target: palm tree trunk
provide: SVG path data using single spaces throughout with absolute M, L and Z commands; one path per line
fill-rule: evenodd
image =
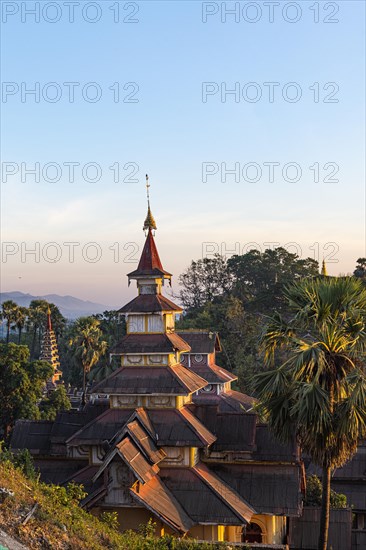
M 31 349 L 31 359 L 33 360 L 35 356 L 35 352 L 36 334 L 37 330 L 36 325 L 34 329 L 33 328 L 33 333 Z
M 83 370 L 83 387 L 82 402 L 82 406 L 84 407 L 86 403 L 86 369 L 84 365 Z
M 7 345 L 9 343 L 10 335 L 10 320 L 8 320 L 7 325 L 7 334 L 6 341 Z
M 330 466 L 324 466 L 322 474 L 322 501 L 321 508 L 320 529 L 318 545 L 318 550 L 327 550 L 328 542 L 329 521 L 330 517 L 330 496 L 331 474 L 331 470 Z

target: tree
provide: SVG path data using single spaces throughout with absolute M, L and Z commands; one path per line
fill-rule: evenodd
M 49 363 L 42 361 L 29 362 L 29 351 L 28 347 L 11 343 L 7 344 L 0 344 L 0 429 L 7 438 L 17 419 L 40 419 L 40 413 L 37 405 L 42 396 L 43 391 L 47 380 L 52 376 L 53 368 Z
M 40 411 L 42 419 L 49 420 L 55 420 L 57 413 L 62 410 L 71 410 L 71 405 L 65 388 L 63 385 L 59 385 L 56 389 L 52 391 L 48 397 L 44 397 L 41 402 L 39 406 Z
M 266 418 L 271 429 L 281 441 L 290 442 L 295 435 L 300 446 L 322 470 L 322 507 L 318 550 L 326 550 L 328 538 L 331 471 L 343 465 L 352 457 L 357 448 L 358 439 L 366 433 L 366 379 L 364 367 L 364 356 L 366 349 L 366 291 L 360 281 L 352 277 L 333 278 L 329 277 L 319 277 L 300 281 L 290 286 L 285 294 L 294 316 L 287 322 L 280 314 L 274 315 L 263 336 L 261 344 L 266 363 L 274 364 L 279 358 L 279 352 L 285 353 L 285 360 L 274 369 L 256 375 L 253 383 L 259 402 L 258 409 Z
M 192 261 L 188 269 L 179 276 L 179 283 L 182 289 L 180 293 L 180 299 L 186 310 L 201 308 L 206 302 L 212 301 L 216 297 L 221 295 L 229 291 L 231 287 L 231 276 L 227 269 L 227 265 L 226 261 L 222 256 L 215 254 L 214 258 L 204 258 L 196 261 Z
M 31 301 L 28 311 L 29 313 L 28 317 L 27 330 L 32 331 L 31 358 L 33 359 L 39 355 L 41 344 L 42 336 L 46 327 L 47 319 L 47 312 L 49 307 L 51 311 L 52 326 L 57 336 L 60 336 L 66 323 L 66 319 L 61 314 L 57 306 L 42 299 L 37 299 Z
M 103 334 L 103 336 L 108 342 L 108 346 L 110 347 L 117 343 L 124 334 L 126 329 L 125 324 L 125 320 L 120 318 L 118 311 L 114 310 L 107 310 L 100 314 L 96 314 L 92 316 L 100 322 L 100 328 Z
M 14 320 L 14 327 L 17 329 L 18 333 L 18 343 L 20 346 L 21 340 L 22 331 L 26 323 L 26 322 L 28 315 L 28 311 L 27 307 L 17 306 L 15 313 Z
M 355 277 L 357 277 L 363 279 L 365 282 L 366 278 L 366 258 L 360 258 L 357 260 L 357 264 L 355 269 L 353 273 Z
M 15 321 L 16 317 L 16 311 L 18 307 L 16 303 L 12 300 L 7 300 L 2 303 L 1 319 L 6 320 L 7 328 L 6 344 L 7 343 L 9 343 L 11 326 Z
M 78 361 L 83 373 L 83 391 L 82 404 L 85 405 L 86 401 L 86 375 L 105 353 L 107 349 L 107 341 L 101 340 L 102 336 L 102 332 L 100 328 L 100 322 L 93 317 L 80 317 L 75 323 L 73 330 L 73 334 L 69 341 L 69 345 L 73 350 L 75 359 Z
M 267 312 L 283 308 L 286 304 L 283 295 L 283 291 L 286 285 L 305 277 L 318 275 L 318 262 L 310 258 L 300 259 L 297 254 L 291 253 L 281 247 L 272 250 L 268 249 L 263 252 L 252 250 L 241 256 L 234 256 L 228 260 L 228 267 L 233 279 L 233 291 L 250 310 Z

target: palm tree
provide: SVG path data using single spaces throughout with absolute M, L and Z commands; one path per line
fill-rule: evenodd
M 1 319 L 6 320 L 7 326 L 7 330 L 6 343 L 9 343 L 10 335 L 11 324 L 15 322 L 16 311 L 18 307 L 18 305 L 12 300 L 7 300 L 2 303 Z
M 15 311 L 14 324 L 18 331 L 18 344 L 20 345 L 21 341 L 21 337 L 22 331 L 24 327 L 29 313 L 27 308 L 22 306 L 18 306 Z
M 276 368 L 254 376 L 253 384 L 259 403 L 258 407 L 276 436 L 283 442 L 290 442 L 295 435 L 302 450 L 310 455 L 313 462 L 322 468 L 322 483 L 323 489 L 318 550 L 327 550 L 328 540 L 331 472 L 345 464 L 357 450 L 358 439 L 366 434 L 366 379 L 363 359 L 366 348 L 366 290 L 360 281 L 351 277 L 334 278 L 320 277 L 300 281 L 287 288 L 285 293 L 294 316 L 288 322 L 278 314 L 273 317 L 262 338 L 261 345 L 267 364 L 275 364 L 280 358 L 281 364 Z
M 28 327 L 33 333 L 32 337 L 31 350 L 31 359 L 35 359 L 36 355 L 36 351 L 37 335 L 38 333 L 38 348 L 40 348 L 41 337 L 43 330 L 46 325 L 47 316 L 47 312 L 49 305 L 47 301 L 42 299 L 37 299 L 31 301 L 29 308 Z
M 74 357 L 80 362 L 83 372 L 83 388 L 82 405 L 85 405 L 86 401 L 86 375 L 105 353 L 107 349 L 107 342 L 102 340 L 102 332 L 99 327 L 100 323 L 98 320 L 92 317 L 82 317 L 77 320 L 73 328 L 73 335 L 69 341 L 69 346 L 74 349 Z

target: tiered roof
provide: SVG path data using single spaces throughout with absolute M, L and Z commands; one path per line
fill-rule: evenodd
M 48 389 L 58 381 L 62 374 L 59 369 L 60 365 L 59 358 L 57 343 L 55 332 L 53 331 L 51 317 L 51 311 L 48 307 L 47 316 L 47 320 L 46 329 L 44 333 L 43 338 L 41 349 L 40 360 L 46 361 L 52 365 L 54 372 L 50 381 L 49 380 Z
M 162 266 L 154 239 L 155 222 L 149 205 L 144 227 L 148 234 L 137 269 L 128 274 L 128 278 L 137 280 L 140 295 L 119 310 L 123 315 L 159 315 L 167 320 L 159 326 L 169 328 L 156 333 L 127 333 L 110 353 L 122 357 L 121 367 L 95 386 L 91 393 L 112 396 L 109 405 L 99 401 L 91 402 L 82 410 L 59 414 L 55 422 L 20 422 L 15 427 L 12 442 L 14 450 L 28 447 L 37 458 L 37 464 L 43 478 L 65 483 L 71 480 L 83 483 L 89 493 L 82 503 L 88 507 L 112 507 L 109 498 L 110 480 L 116 470 L 126 472 L 113 480 L 120 484 L 113 498 L 126 498 L 115 505 L 132 506 L 141 505 L 178 533 L 186 533 L 196 524 L 244 525 L 250 522 L 253 514 L 299 515 L 301 507 L 301 468 L 295 450 L 270 441 L 267 430 L 260 425 L 253 411 L 254 399 L 229 388 L 236 376 L 215 364 L 215 353 L 221 350 L 218 334 L 208 331 L 174 331 L 173 315 L 182 309 L 161 294 L 161 283 L 172 276 Z M 125 364 L 139 355 L 146 360 L 130 366 Z M 182 365 L 179 361 L 181 353 L 191 356 Z M 216 387 L 213 393 L 204 393 L 209 383 Z M 78 459 L 96 456 L 93 464 Z M 168 396 L 164 407 L 156 396 Z M 158 355 L 165 358 L 159 365 L 153 364 Z M 144 403 L 143 407 L 128 407 L 128 403 Z M 175 462 L 176 447 L 183 462 Z

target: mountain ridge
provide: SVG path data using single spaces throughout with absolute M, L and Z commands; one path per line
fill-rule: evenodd
M 14 290 L 15 291 L 0 292 L 0 304 L 7 300 L 12 300 L 20 306 L 29 307 L 30 302 L 33 300 L 43 299 L 56 305 L 67 319 L 74 319 L 81 316 L 86 316 L 98 313 L 103 313 L 104 311 L 114 309 L 114 307 L 87 300 L 82 300 L 73 296 L 69 295 L 62 296 L 57 294 L 33 295 L 29 293 L 25 293 Z

